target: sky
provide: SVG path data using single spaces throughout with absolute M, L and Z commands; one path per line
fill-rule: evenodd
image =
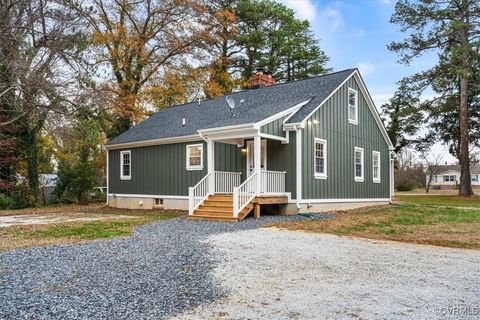
M 365 81 L 375 103 L 378 108 L 392 96 L 397 87 L 397 82 L 403 78 L 421 70 L 425 70 L 435 62 L 434 54 L 424 56 L 407 66 L 398 63 L 399 55 L 387 49 L 387 45 L 393 41 L 401 41 L 406 36 L 399 31 L 399 27 L 389 22 L 394 10 L 395 0 L 276 0 L 294 10 L 297 17 L 309 21 L 315 34 L 320 41 L 320 46 L 330 58 L 328 65 L 336 71 L 354 67 L 358 68 Z M 433 153 L 444 155 L 444 159 L 450 163 L 457 162 L 454 158 L 448 154 L 447 148 L 437 143 L 432 149 Z

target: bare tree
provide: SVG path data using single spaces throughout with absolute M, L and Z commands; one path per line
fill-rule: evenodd
M 430 154 L 426 152 L 423 152 L 420 157 L 424 161 L 425 165 L 426 175 L 426 182 L 425 189 L 426 193 L 428 193 L 434 176 L 436 176 L 440 173 L 441 169 L 441 165 L 443 158 L 443 156 L 438 154 Z
M 26 165 L 27 178 L 31 202 L 38 201 L 38 138 L 49 115 L 53 113 L 71 114 L 77 106 L 73 103 L 75 97 L 85 92 L 80 83 L 84 69 L 82 53 L 87 43 L 81 22 L 76 12 L 66 7 L 63 0 L 0 0 L 0 94 L 0 113 L 5 116 L 0 124 L 0 132 L 5 126 L 14 125 L 13 134 L 18 142 L 19 152 Z

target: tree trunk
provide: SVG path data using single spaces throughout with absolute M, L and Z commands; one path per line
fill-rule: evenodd
M 474 194 L 471 183 L 470 170 L 469 143 L 468 109 L 468 81 L 464 76 L 460 80 L 460 105 L 459 116 L 460 120 L 459 139 L 459 161 L 461 168 L 461 174 L 459 188 L 459 196 L 470 196 Z
M 23 138 L 25 154 L 25 159 L 27 163 L 27 178 L 29 189 L 29 194 L 30 198 L 29 201 L 31 205 L 39 205 L 39 186 L 38 163 L 37 140 L 37 131 L 31 128 L 28 128 L 25 133 L 25 135 Z
M 459 116 L 459 152 L 458 157 L 461 168 L 461 174 L 459 188 L 459 195 L 469 197 L 474 194 L 471 183 L 470 168 L 469 143 L 468 101 L 469 78 L 470 74 L 469 61 L 467 31 L 466 26 L 460 30 L 460 37 L 462 45 L 462 73 L 460 77 L 460 93 Z

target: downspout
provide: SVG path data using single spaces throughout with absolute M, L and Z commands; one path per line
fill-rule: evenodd
M 301 208 L 302 192 L 302 153 L 301 155 L 302 147 L 302 137 L 301 128 L 299 125 L 295 125 L 294 128 L 296 132 L 296 205 L 299 210 Z
M 109 150 L 104 146 L 102 146 L 102 148 L 105 152 L 106 150 L 106 189 L 107 187 L 106 194 L 106 204 L 108 207 L 109 203 Z
M 390 204 L 394 203 L 393 202 L 394 188 L 394 164 L 395 156 L 394 149 L 393 147 L 389 147 L 389 165 L 390 177 L 389 196 Z

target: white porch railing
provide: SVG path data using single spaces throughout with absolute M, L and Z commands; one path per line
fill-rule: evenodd
M 241 173 L 235 172 L 215 171 L 215 194 L 232 194 L 235 188 L 241 184 Z
M 257 173 L 255 172 L 248 177 L 239 187 L 235 187 L 233 193 L 233 213 L 234 217 L 238 217 L 238 215 L 243 209 L 257 194 Z
M 210 194 L 229 194 L 233 193 L 233 213 L 234 217 L 238 217 L 238 215 L 256 195 L 272 195 L 285 194 L 285 180 L 286 172 L 274 171 L 260 171 L 260 187 L 257 186 L 257 171 L 252 174 L 241 184 L 241 173 L 216 171 L 212 174 L 208 174 L 201 179 L 195 186 L 189 188 L 189 214 L 191 215 Z
M 194 187 L 189 187 L 189 215 L 192 215 L 193 213 L 199 206 L 210 194 L 209 182 L 212 175 L 207 173 Z
M 260 194 L 285 194 L 285 180 L 286 172 L 276 171 L 261 171 L 261 185 Z

